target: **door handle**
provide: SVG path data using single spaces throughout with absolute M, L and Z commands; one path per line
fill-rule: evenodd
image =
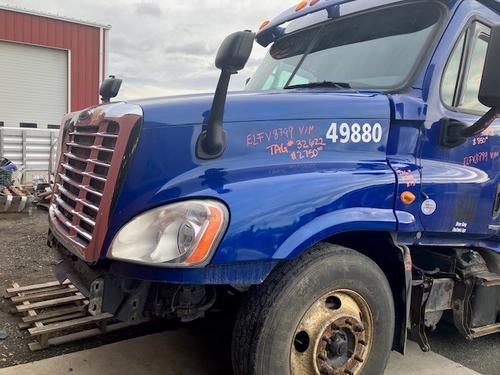
M 500 182 L 497 186 L 496 197 L 494 205 L 493 216 L 495 218 L 499 216 L 500 214 Z

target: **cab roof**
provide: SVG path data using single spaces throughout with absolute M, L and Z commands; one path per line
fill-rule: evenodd
M 266 47 L 273 42 L 285 32 L 285 25 L 300 18 L 312 15 L 326 10 L 328 17 L 332 18 L 340 16 L 342 6 L 348 8 L 348 13 L 352 13 L 394 3 L 400 3 L 405 1 L 399 0 L 370 0 L 366 1 L 360 0 L 303 0 L 295 6 L 285 11 L 270 21 L 266 21 L 262 26 L 256 37 L 258 43 L 263 46 Z M 437 0 L 445 4 L 451 8 L 460 0 Z M 490 3 L 499 7 L 500 5 L 498 0 L 479 0 L 483 3 Z

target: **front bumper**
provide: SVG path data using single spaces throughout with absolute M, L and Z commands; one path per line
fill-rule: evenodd
M 88 312 L 93 315 L 98 315 L 104 313 L 111 313 L 120 321 L 137 323 L 147 320 L 144 315 L 145 307 L 151 287 L 151 283 L 113 275 L 106 265 L 92 267 L 64 248 L 49 231 L 49 245 L 57 251 L 60 256 L 61 260 L 54 269 L 54 273 L 59 282 L 68 280 L 85 296 L 89 299 Z

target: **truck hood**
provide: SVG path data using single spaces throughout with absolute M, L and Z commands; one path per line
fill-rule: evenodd
M 326 90 L 289 90 L 291 91 L 268 92 L 236 92 L 228 94 L 224 123 L 292 120 L 323 119 L 327 118 L 336 119 L 388 119 L 390 115 L 389 101 L 386 95 L 375 92 L 339 91 Z M 213 94 L 194 95 L 158 98 L 131 102 L 139 105 L 143 108 L 145 117 L 145 127 L 150 128 L 161 126 L 199 125 L 206 123 L 213 99 Z

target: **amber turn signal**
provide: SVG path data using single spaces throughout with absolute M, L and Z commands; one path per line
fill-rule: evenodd
M 210 207 L 210 217 L 208 225 L 201 239 L 197 248 L 189 258 L 184 262 L 189 265 L 197 264 L 205 260 L 211 250 L 216 238 L 220 231 L 223 224 L 223 217 L 222 212 L 218 209 L 214 207 Z
M 265 28 L 266 26 L 270 24 L 270 20 L 266 20 L 264 21 L 263 21 L 259 28 L 259 30 L 261 30 Z
M 295 11 L 299 11 L 303 9 L 307 6 L 308 2 L 307 0 L 304 0 L 302 1 L 296 5 Z
M 406 191 L 402 193 L 400 198 L 401 198 L 402 203 L 409 205 L 415 202 L 416 198 L 416 197 L 413 193 L 409 191 Z

